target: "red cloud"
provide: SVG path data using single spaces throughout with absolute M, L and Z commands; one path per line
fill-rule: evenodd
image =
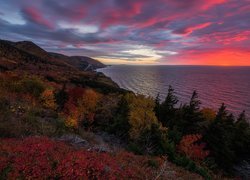
M 188 34 L 191 34 L 193 31 L 205 28 L 211 25 L 211 22 L 206 22 L 208 23 L 199 24 L 195 26 L 187 28 L 187 30 L 186 30 Z
M 212 23 L 210 22 L 206 22 L 208 23 L 204 23 L 196 25 L 192 27 L 189 27 L 181 29 L 175 30 L 174 33 L 186 35 L 188 35 L 192 33 L 194 31 L 205 28 L 211 25 Z
M 249 40 L 250 35 L 250 31 L 249 30 L 243 31 L 238 30 L 238 32 L 236 33 L 230 31 L 222 32 L 215 32 L 208 34 L 203 37 L 200 38 L 200 42 L 204 43 L 215 42 L 222 45 L 226 45 L 235 44 L 235 43 L 247 40 Z
M 197 50 L 183 51 L 180 55 L 176 55 L 173 59 L 175 64 L 192 65 L 209 65 L 230 66 L 249 66 L 250 52 L 249 50 L 245 50 L 237 48 L 226 48 L 222 49 L 214 50 L 209 50 L 201 52 Z
M 201 8 L 202 10 L 206 10 L 216 5 L 221 4 L 226 2 L 226 0 L 210 0 L 205 2 L 200 2 L 202 3 Z
M 35 23 L 45 26 L 50 29 L 54 29 L 54 28 L 53 24 L 42 16 L 41 12 L 39 12 L 39 10 L 37 8 L 33 7 L 26 7 L 24 10 L 25 14 L 27 15 L 29 19 Z
M 103 28 L 108 27 L 112 25 L 123 24 L 131 24 L 129 23 L 133 22 L 133 18 L 141 13 L 144 3 L 141 1 L 136 1 L 138 2 L 132 1 L 130 2 L 126 2 L 127 4 L 126 8 L 122 7 L 124 6 L 112 7 L 114 6 L 110 7 L 104 9 L 99 12 L 100 13 L 99 17 L 95 17 L 97 18 L 101 18 L 101 25 Z

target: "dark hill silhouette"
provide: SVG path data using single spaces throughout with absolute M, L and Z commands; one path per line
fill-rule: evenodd
M 30 74 L 42 77 L 49 81 L 63 84 L 64 83 L 90 87 L 94 88 L 99 89 L 104 92 L 109 91 L 122 91 L 116 83 L 115 83 L 109 78 L 100 73 L 93 72 L 94 69 L 98 68 L 105 67 L 105 65 L 96 60 L 88 57 L 74 56 L 72 57 L 61 54 L 48 52 L 38 46 L 32 42 L 27 41 L 15 42 L 8 41 L 4 40 L 0 40 L 0 72 L 9 71 L 18 74 Z
M 38 46 L 32 42 L 30 41 L 22 41 L 14 43 L 14 46 L 22 50 L 34 55 L 41 57 L 48 57 L 48 53 L 43 49 Z
M 82 71 L 93 70 L 97 68 L 105 67 L 105 65 L 96 60 L 88 57 L 82 56 L 75 56 L 71 57 L 64 55 L 56 53 L 51 53 L 47 52 L 43 49 L 34 43 L 29 41 L 12 42 L 4 40 L 0 40 L 0 68 L 3 70 L 11 69 L 22 66 L 36 66 L 39 64 L 40 69 L 48 64 L 72 70 L 77 69 Z
M 50 56 L 54 58 L 64 62 L 73 66 L 80 70 L 87 71 L 105 67 L 105 65 L 98 61 L 92 58 L 84 56 L 68 56 L 61 54 L 50 52 Z

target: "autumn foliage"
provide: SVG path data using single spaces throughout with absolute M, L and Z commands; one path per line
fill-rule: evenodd
M 0 177 L 6 176 L 7 179 L 56 179 L 99 179 L 141 179 L 153 177 L 153 172 L 148 165 L 149 158 L 141 156 L 136 156 L 130 153 L 122 152 L 115 155 L 104 153 L 93 152 L 82 149 L 75 149 L 62 142 L 54 141 L 44 137 L 30 137 L 23 140 L 13 139 L 1 139 L 0 146 Z M 159 158 L 154 160 L 161 165 L 162 160 Z M 144 172 L 148 172 L 146 176 Z
M 56 103 L 53 90 L 51 89 L 46 89 L 41 95 L 41 99 L 42 103 L 45 108 L 54 109 L 56 109 L 57 106 Z
M 202 137 L 200 134 L 193 134 L 189 135 L 183 136 L 178 146 L 178 148 L 179 152 L 184 154 L 188 157 L 192 159 L 197 161 L 202 160 L 203 160 L 209 155 L 209 151 L 205 150 L 204 151 L 205 145 L 204 143 L 198 143 L 198 141 L 200 141 Z
M 93 123 L 94 119 L 94 115 L 96 106 L 99 99 L 100 95 L 93 90 L 89 89 L 85 89 L 77 87 L 73 88 L 68 91 L 68 100 L 65 105 L 63 111 L 63 113 L 66 118 L 65 124 L 69 127 L 76 128 L 80 125 L 83 124 L 91 125 Z

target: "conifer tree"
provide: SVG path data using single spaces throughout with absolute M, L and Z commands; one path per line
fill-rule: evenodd
M 155 115 L 159 121 L 160 118 L 160 106 L 161 108 L 160 99 L 160 94 L 158 93 L 155 99 L 155 105 L 154 109 Z
M 211 157 L 213 157 L 215 161 L 219 166 L 221 168 L 225 170 L 230 171 L 234 163 L 236 158 L 235 153 L 232 148 L 232 144 L 234 135 L 233 122 L 233 116 L 230 114 L 229 116 L 224 104 L 222 104 L 217 113 L 215 121 L 211 122 L 211 123 L 204 137 L 205 142 L 206 142 L 211 153 L 210 152 Z
M 159 120 L 162 122 L 163 126 L 168 126 L 173 123 L 171 122 L 174 121 L 175 113 L 176 110 L 175 107 L 178 102 L 178 100 L 177 96 L 176 96 L 173 88 L 171 87 L 173 86 L 169 86 L 168 91 L 168 92 L 167 96 L 165 100 L 161 105 L 160 112 L 160 116 Z
M 243 111 L 239 116 L 235 124 L 236 127 L 235 132 L 234 144 L 233 146 L 238 157 L 238 159 L 249 159 L 250 157 L 249 151 L 250 149 L 250 126 L 247 120 L 245 113 L 245 111 Z
M 221 120 L 227 119 L 226 118 L 228 114 L 227 110 L 226 112 L 226 107 L 224 103 L 223 102 L 219 109 L 215 119 L 216 121 Z
M 189 104 L 190 110 L 190 111 L 195 112 L 199 111 L 201 102 L 200 101 L 198 98 L 198 93 L 195 91 L 197 90 L 193 91 L 193 93 Z
M 62 89 L 59 90 L 55 95 L 56 102 L 58 106 L 58 109 L 61 110 L 65 107 L 64 106 L 68 99 L 68 95 L 66 91 L 66 86 L 64 83 Z
M 185 134 L 189 134 L 202 133 L 203 129 L 202 128 L 202 123 L 205 121 L 201 111 L 200 108 L 201 101 L 198 99 L 198 95 L 196 91 L 194 91 L 190 100 L 189 105 L 184 105 L 182 108 L 182 117 L 180 117 L 181 120 L 179 124 L 182 128 L 182 133 Z
M 118 106 L 115 113 L 116 115 L 114 119 L 114 121 L 112 125 L 111 126 L 110 130 L 111 132 L 116 134 L 122 138 L 126 139 L 130 136 L 128 134 L 130 127 L 128 118 L 129 114 L 129 107 L 128 96 L 131 96 L 128 94 L 122 96 L 118 104 Z

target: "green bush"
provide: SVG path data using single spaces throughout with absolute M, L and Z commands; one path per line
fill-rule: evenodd
M 209 173 L 208 174 L 208 170 L 203 167 L 196 165 L 195 162 L 188 158 L 188 157 L 177 154 L 176 154 L 174 159 L 173 162 L 177 165 L 183 167 L 188 170 L 192 172 L 194 172 L 200 175 L 206 179 L 211 179 L 211 177 Z
M 127 150 L 132 152 L 137 155 L 142 155 L 143 153 L 143 152 L 140 146 L 138 146 L 138 144 L 131 142 L 128 144 Z
M 0 97 L 0 112 L 3 113 L 4 113 L 9 110 L 10 103 L 9 102 L 5 97 Z
M 167 144 L 166 154 L 168 155 L 168 159 L 173 162 L 175 158 L 176 155 L 175 150 L 176 152 L 175 144 L 172 142 L 168 141 Z
M 158 169 L 160 166 L 159 162 L 153 159 L 149 159 L 148 162 L 148 166 L 150 166 L 150 167 Z
M 35 97 L 39 97 L 41 94 L 45 89 L 43 82 L 38 78 L 34 77 L 30 78 L 24 78 L 21 82 L 21 88 L 23 93 L 28 93 L 34 96 Z

